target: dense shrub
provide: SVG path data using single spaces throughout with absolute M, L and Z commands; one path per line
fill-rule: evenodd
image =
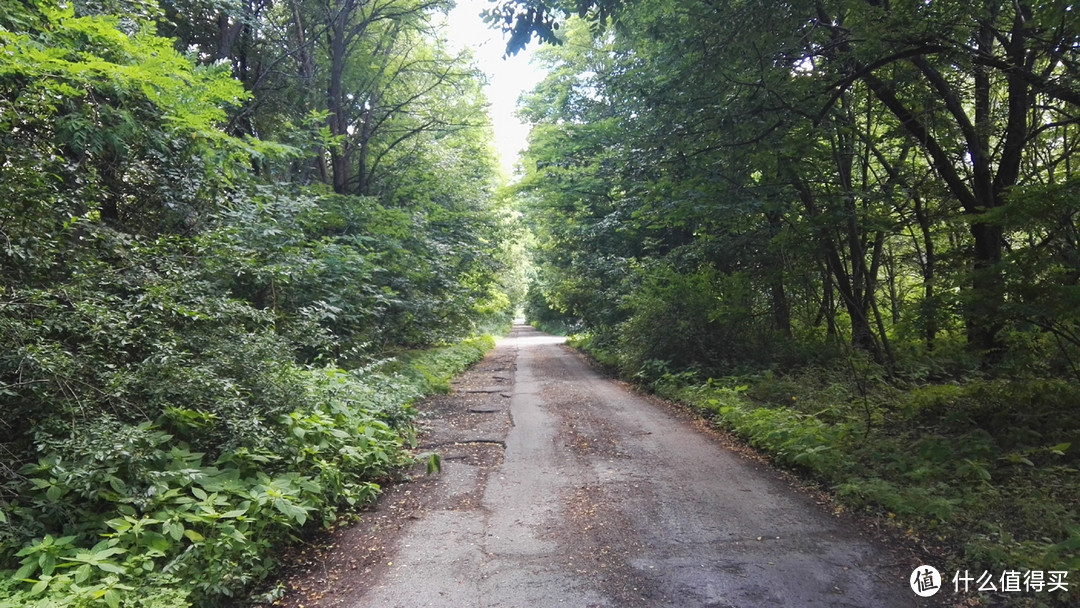
M 274 563 L 272 549 L 304 528 L 333 520 L 339 510 L 364 505 L 411 462 L 413 401 L 442 385 L 491 346 L 484 339 L 453 346 L 482 323 L 504 318 L 512 304 L 494 280 L 501 263 L 495 221 L 479 221 L 493 197 L 484 184 L 445 201 L 329 195 L 319 186 L 261 185 L 251 168 L 289 162 L 295 150 L 224 132 L 227 111 L 250 97 L 225 63 L 202 67 L 155 32 L 154 20 L 133 12 L 123 17 L 92 15 L 96 7 L 35 0 L 0 4 L 0 343 L 0 561 L 0 607 L 213 606 L 265 576 Z M 439 344 L 441 350 L 393 359 L 393 354 Z M 152 2 L 129 5 L 158 16 Z
M 199 407 L 167 406 L 156 421 L 126 422 L 109 413 L 63 425 L 49 424 L 34 436 L 36 460 L 21 466 L 18 477 L 5 485 L 6 498 L 0 511 L 0 554 L 8 568 L 10 595 L 0 606 L 169 605 L 209 605 L 266 576 L 274 565 L 270 550 L 307 524 L 333 521 L 338 509 L 362 505 L 377 497 L 381 483 L 415 460 L 411 451 L 413 401 L 481 357 L 493 344 L 488 338 L 410 356 L 411 362 L 352 371 L 285 365 L 276 377 L 279 389 L 290 393 L 293 399 L 277 404 L 278 415 L 257 411 L 253 402 L 242 404 L 251 413 L 246 425 L 233 425 L 225 440 L 207 451 L 196 451 L 193 445 L 209 443 L 225 416 Z

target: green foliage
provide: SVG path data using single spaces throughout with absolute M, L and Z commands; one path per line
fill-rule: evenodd
M 1050 114 L 1071 114 L 1080 97 L 1061 67 L 1055 47 L 1033 32 L 1050 21 L 1067 38 L 1079 27 L 1060 2 L 1022 9 L 1001 1 L 981 9 L 957 1 L 916 8 L 827 2 L 762 12 L 752 2 L 707 6 L 669 0 L 648 0 L 617 11 L 619 27 L 601 34 L 590 24 L 571 19 L 559 37 L 569 43 L 540 52 L 551 73 L 523 102 L 523 114 L 538 124 L 530 138 L 528 174 L 520 186 L 537 237 L 538 295 L 531 319 L 550 310 L 626 342 L 627 374 L 650 359 L 735 373 L 740 360 L 765 366 L 809 359 L 812 350 L 849 343 L 895 375 L 921 355 L 963 346 L 970 360 L 957 356 L 947 370 L 923 370 L 940 377 L 963 365 L 1008 374 L 1077 375 L 1077 185 L 1070 161 L 1077 120 L 1051 121 Z M 508 2 L 494 12 L 512 17 L 513 9 L 536 4 Z M 1008 49 L 1029 57 L 1022 67 Z M 982 105 L 954 103 L 977 96 Z
M 1 181 L 5 204 L 6 255 L 26 269 L 46 270 L 80 233 L 71 227 L 76 219 L 93 218 L 140 233 L 182 232 L 196 226 L 210 194 L 223 179 L 235 178 L 242 170 L 238 155 L 255 148 L 220 131 L 217 127 L 226 117 L 224 106 L 238 104 L 247 94 L 219 67 L 201 67 L 174 51 L 170 40 L 156 36 L 150 23 L 137 23 L 134 32 L 123 32 L 117 18 L 102 16 L 74 17 L 71 8 L 59 9 L 44 1 L 34 7 L 34 27 L 0 31 L 0 94 L 7 102 L 0 109 L 5 158 Z
M 852 423 L 840 424 L 825 422 L 819 414 L 806 414 L 790 407 L 767 407 L 755 406 L 745 397 L 748 387 L 744 385 L 728 388 L 711 381 L 703 385 L 675 385 L 668 391 L 671 395 L 687 399 L 690 403 L 747 439 L 753 445 L 775 455 L 780 462 L 800 466 L 825 476 L 837 475 L 847 467 L 846 453 L 850 448 L 855 427 Z
M 412 382 L 424 393 L 449 393 L 451 388 L 449 382 L 453 377 L 483 357 L 485 353 L 494 347 L 494 339 L 490 334 L 464 340 L 453 345 L 404 353 L 398 357 L 396 362 L 390 363 L 390 368 L 402 374 Z
M 750 277 L 739 274 L 724 275 L 711 266 L 704 266 L 683 273 L 668 264 L 642 270 L 643 277 L 637 287 L 623 300 L 627 318 L 618 328 L 618 351 L 621 372 L 627 376 L 643 373 L 649 361 L 664 361 L 674 369 L 693 367 L 712 369 L 730 369 L 735 366 L 770 360 L 776 356 L 773 331 L 760 321 L 763 317 L 759 309 L 768 305 L 759 301 Z
M 356 325 L 304 315 L 319 298 L 335 298 L 341 318 L 368 305 L 341 276 L 349 249 L 316 233 L 344 223 L 301 198 L 289 206 L 278 196 L 276 209 L 257 220 L 239 203 L 223 215 L 218 227 L 193 239 L 126 237 L 107 230 L 99 232 L 102 246 L 121 240 L 124 265 L 117 268 L 89 257 L 75 260 L 70 277 L 60 285 L 7 291 L 0 326 L 10 347 L 0 359 L 6 379 L 2 399 L 12 417 L 4 429 L 7 450 L 22 457 L 20 473 L 3 488 L 5 522 L 0 537 L 1 567 L 26 586 L 12 592 L 12 606 L 32 602 L 73 606 L 145 600 L 206 603 L 237 593 L 268 574 L 274 563 L 268 552 L 311 521 L 332 522 L 337 509 L 361 506 L 378 496 L 378 483 L 414 461 L 406 450 L 411 441 L 412 402 L 424 394 L 447 386 L 448 378 L 481 357 L 493 345 L 490 338 L 472 340 L 431 352 L 415 352 L 396 362 L 363 366 L 352 371 L 296 364 L 294 352 L 319 352 L 328 360 L 333 337 L 348 338 Z M 362 268 L 382 256 L 362 238 L 355 238 L 350 268 Z M 269 307 L 245 278 L 272 284 L 277 303 Z M 311 230 L 314 236 L 271 229 L 284 220 Z M 438 455 L 425 455 L 428 469 L 438 469 Z
M 754 2 L 702 3 L 644 0 L 631 4 L 583 3 L 580 14 L 616 14 L 613 29 L 602 19 L 568 20 L 560 37 L 566 44 L 540 51 L 551 72 L 521 105 L 534 127 L 519 196 L 536 240 L 529 318 L 541 323 L 567 319 L 580 323 L 580 347 L 645 387 L 690 403 L 774 458 L 829 486 L 845 504 L 878 511 L 907 531 L 949 542 L 959 567 L 1073 569 L 1077 559 L 1078 366 L 1078 183 L 1074 173 L 1080 91 L 1065 65 L 1080 58 L 1075 47 L 1063 54 L 1046 32 L 1075 40 L 1080 23 L 1064 3 L 850 3 L 843 0 L 787 4 L 765 11 Z M 500 3 L 492 12 L 518 28 L 511 43 L 520 45 L 562 6 L 525 1 Z
M 612 372 L 617 371 L 620 360 L 615 351 L 612 344 L 596 334 L 586 332 L 571 335 L 567 339 L 567 344 L 579 349 L 588 354 L 590 358 Z
M 243 592 L 272 571 L 274 549 L 313 525 L 332 523 L 340 510 L 360 508 L 419 459 L 433 472 L 441 464 L 437 454 L 413 455 L 415 400 L 438 388 L 491 347 L 490 338 L 457 343 L 480 325 L 501 322 L 514 304 L 498 274 L 514 260 L 500 251 L 517 227 L 494 203 L 492 163 L 481 131 L 458 129 L 409 158 L 375 196 L 328 195 L 322 187 L 266 183 L 305 150 L 240 135 L 255 120 L 274 132 L 265 115 L 242 105 L 258 96 L 229 74 L 228 61 L 201 66 L 199 49 L 154 34 L 160 10 L 153 2 L 88 2 L 65 5 L 43 0 L 0 5 L 0 341 L 0 406 L 7 413 L 0 425 L 0 607 L 135 607 L 212 606 Z M 475 87 L 459 100 L 461 115 L 479 103 Z M 315 111 L 295 120 L 308 125 L 327 116 Z M 314 144 L 321 156 L 331 137 Z M 431 344 L 455 344 L 425 353 Z
M 287 380 L 301 389 L 287 414 L 260 423 L 258 437 L 242 437 L 246 444 L 219 450 L 216 456 L 194 450 L 182 436 L 208 441 L 201 428 L 218 422 L 213 414 L 174 407 L 166 411 L 159 425 L 148 421 L 133 426 L 108 415 L 85 421 L 64 435 L 39 435 L 37 449 L 41 456 L 21 469 L 21 479 L 4 487 L 13 497 L 5 508 L 7 531 L 0 548 L 18 570 L 7 574 L 29 586 L 13 594 L 12 607 L 38 596 L 65 606 L 80 606 L 100 599 L 106 603 L 167 594 L 196 603 L 234 594 L 268 574 L 274 564 L 268 552 L 311 521 L 333 522 L 337 508 L 365 505 L 379 495 L 378 483 L 420 458 L 432 473 L 440 468 L 437 454 L 412 455 L 405 449 L 412 439 L 410 402 L 477 360 L 493 345 L 490 337 L 411 356 L 412 362 L 392 365 L 401 372 L 295 367 Z

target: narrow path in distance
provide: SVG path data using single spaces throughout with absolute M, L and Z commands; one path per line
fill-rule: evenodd
M 915 562 L 862 534 L 848 519 L 836 517 L 769 467 L 725 448 L 724 442 L 675 408 L 645 398 L 598 374 L 558 339 L 519 325 L 486 360 L 464 377 L 453 394 L 433 401 L 423 442 L 442 451 L 446 460 L 441 475 L 398 487 L 374 515 L 388 517 L 403 504 L 412 505 L 407 517 L 381 531 L 394 537 L 378 550 L 379 563 L 322 582 L 324 591 L 307 596 L 306 606 L 389 607 L 580 607 L 919 606 L 921 602 L 907 585 Z M 349 550 L 362 551 L 355 543 L 343 542 L 345 558 Z

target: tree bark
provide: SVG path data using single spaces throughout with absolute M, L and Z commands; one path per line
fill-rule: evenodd
M 336 14 L 332 15 L 328 30 L 330 58 L 330 67 L 327 94 L 328 124 L 330 134 L 339 139 L 330 147 L 332 182 L 333 190 L 339 194 L 346 194 L 349 180 L 349 145 L 347 139 L 347 117 L 343 82 L 348 50 L 346 27 L 352 13 L 353 2 L 346 0 L 341 6 Z
M 861 290 L 863 286 L 854 282 L 854 277 L 846 269 L 835 242 L 829 235 L 818 235 L 818 241 L 822 245 L 829 284 L 839 293 L 849 317 L 852 334 L 851 341 L 853 346 L 870 354 L 875 360 L 884 361 L 870 322 L 870 301 Z M 808 217 L 815 218 L 820 215 L 813 193 L 805 182 L 789 170 L 789 177 L 807 212 Z M 859 266 L 859 261 L 852 259 L 853 268 Z
M 307 26 L 304 20 L 299 0 L 290 0 L 297 53 L 298 71 L 305 97 L 305 106 L 309 109 L 314 109 L 316 105 L 314 93 L 316 68 L 309 40 L 307 36 Z M 313 166 L 321 182 L 330 184 L 330 175 L 326 160 L 326 149 L 322 147 L 317 147 L 308 167 L 302 169 L 303 177 L 306 181 L 308 173 Z

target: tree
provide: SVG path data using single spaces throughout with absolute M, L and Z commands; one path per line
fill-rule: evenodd
M 0 4 L 0 335 L 0 405 L 8 415 L 0 424 L 0 605 L 41 606 L 141 603 L 176 606 L 215 605 L 269 574 L 274 549 L 312 521 L 332 521 L 338 509 L 361 505 L 378 495 L 376 482 L 411 464 L 412 403 L 431 384 L 430 369 L 399 376 L 388 362 L 404 350 L 452 342 L 507 319 L 513 304 L 500 281 L 512 226 L 495 195 L 496 173 L 477 72 L 441 49 L 422 6 L 390 2 L 351 6 L 343 77 L 345 131 L 333 136 L 324 107 L 334 19 L 319 25 L 316 2 L 183 2 L 167 7 L 127 0 L 63 3 L 32 0 Z M 330 149 L 354 151 L 343 195 L 311 181 L 339 178 L 325 160 Z M 484 349 L 466 345 L 452 357 L 478 357 Z
M 1074 82 L 1076 18 L 1062 3 L 932 3 L 824 2 L 777 6 L 763 12 L 755 1 L 705 5 L 645 1 L 619 8 L 603 2 L 590 7 L 617 15 L 605 36 L 617 61 L 602 70 L 579 70 L 580 90 L 614 108 L 623 154 L 619 190 L 634 209 L 633 217 L 663 231 L 663 246 L 648 253 L 667 257 L 673 249 L 712 242 L 711 263 L 733 270 L 754 266 L 763 292 L 772 296 L 773 325 L 782 333 L 793 306 L 778 246 L 791 247 L 797 233 L 817 249 L 800 248 L 817 264 L 824 281 L 796 297 L 794 310 L 816 299 L 830 335 L 837 331 L 833 301 L 842 306 L 853 344 L 885 363 L 892 359 L 889 335 L 901 327 L 920 325 L 925 347 L 933 348 L 942 330 L 953 327 L 948 311 L 961 310 L 968 347 L 993 362 L 1001 358 L 1008 332 L 1034 320 L 1017 305 L 1032 298 L 1016 285 L 1016 262 L 1044 230 L 1052 242 L 1070 228 L 1019 209 L 1032 201 L 1024 192 L 1063 179 L 1076 123 Z M 549 97 L 547 112 L 568 119 L 576 113 L 563 99 Z M 718 252 L 714 244 L 746 242 L 750 234 L 765 238 L 743 251 Z M 908 300 L 913 281 L 922 289 L 914 307 Z M 1003 220 L 1021 213 L 1028 223 Z M 961 289 L 958 301 L 950 296 L 953 286 Z
M 937 3 L 921 6 L 834 6 L 819 2 L 813 25 L 828 32 L 828 44 L 815 56 L 825 60 L 825 69 L 837 71 L 833 99 L 856 82 L 863 82 L 920 148 L 930 166 L 969 217 L 973 242 L 971 291 L 966 314 L 969 341 L 974 349 L 991 352 L 1001 347 L 1002 319 L 999 312 L 1007 297 L 1001 263 L 1007 240 L 1002 227 L 990 214 L 1007 204 L 1008 195 L 1030 179 L 1021 170 L 1033 153 L 1034 136 L 1046 132 L 1062 133 L 1075 122 L 1071 109 L 1080 101 L 1077 89 L 1067 84 L 1075 60 L 1076 18 L 1062 3 L 1015 3 L 990 1 L 981 3 Z

